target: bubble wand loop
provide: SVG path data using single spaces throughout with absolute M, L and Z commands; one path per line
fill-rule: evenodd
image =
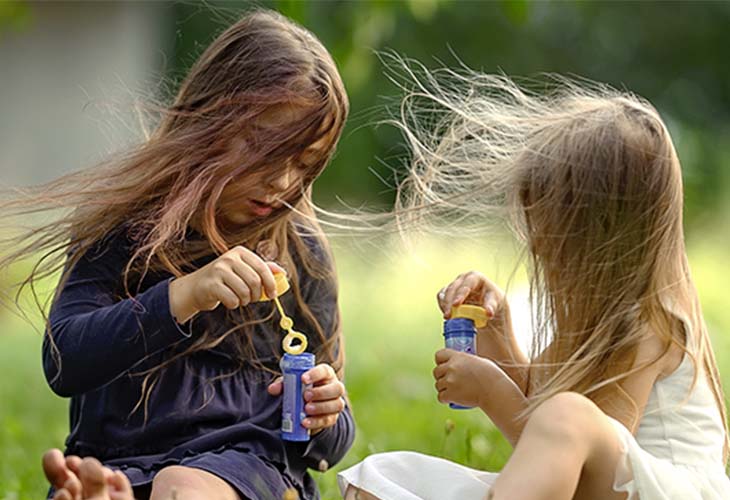
M 308 340 L 305 335 L 292 329 L 293 325 L 293 320 L 285 314 L 278 298 L 275 296 L 273 300 L 280 314 L 281 318 L 279 324 L 282 329 L 288 332 L 282 341 L 283 350 L 289 354 L 296 355 L 303 353 L 306 349 L 308 345 Z M 300 341 L 298 345 L 291 345 L 296 340 Z

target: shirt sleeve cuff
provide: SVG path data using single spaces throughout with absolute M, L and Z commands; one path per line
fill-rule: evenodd
M 170 278 L 159 283 L 151 288 L 155 289 L 153 303 L 154 310 L 158 311 L 159 325 L 160 331 L 169 336 L 178 335 L 188 338 L 192 336 L 192 318 L 182 325 L 177 322 L 173 316 L 171 310 L 169 296 L 169 284 L 175 278 Z

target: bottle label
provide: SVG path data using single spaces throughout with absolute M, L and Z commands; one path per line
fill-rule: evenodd
M 294 423 L 300 424 L 296 420 L 299 415 L 298 407 L 298 400 L 302 397 L 300 388 L 302 387 L 297 379 L 299 374 L 297 371 L 292 373 L 284 374 L 284 394 L 282 414 L 282 430 L 285 432 L 292 432 L 294 429 Z
M 302 421 L 306 418 L 306 414 L 304 410 L 304 403 L 303 394 L 312 384 L 302 384 L 301 377 L 305 370 L 294 370 L 290 372 L 283 373 L 283 382 L 284 388 L 283 392 L 281 429 L 283 439 L 298 441 L 304 441 L 309 439 L 310 431 L 302 426 Z
M 445 344 L 446 348 L 452 349 L 457 351 L 464 352 L 471 354 L 475 354 L 474 336 L 450 336 L 445 339 Z
M 289 432 L 289 433 L 293 431 L 293 422 L 290 413 L 283 413 L 282 418 L 282 423 L 281 430 L 284 432 Z

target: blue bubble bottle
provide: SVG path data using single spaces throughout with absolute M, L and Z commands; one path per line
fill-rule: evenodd
M 292 441 L 308 441 L 310 437 L 310 431 L 302 426 L 302 422 L 306 416 L 304 408 L 303 392 L 310 388 L 312 384 L 302 384 L 302 374 L 314 367 L 315 355 L 311 353 L 291 354 L 285 353 L 281 359 L 280 366 L 283 377 L 282 413 L 281 436 L 283 440 Z
M 445 347 L 454 350 L 471 354 L 476 354 L 476 328 L 483 328 L 487 323 L 487 317 L 486 310 L 480 306 L 470 305 L 462 305 L 452 307 L 450 319 L 444 321 L 443 333 L 445 340 Z M 449 402 L 449 406 L 453 409 L 469 409 L 473 407 L 464 406 Z

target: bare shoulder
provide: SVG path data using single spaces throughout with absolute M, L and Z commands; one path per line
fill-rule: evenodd
M 662 335 L 647 326 L 646 333 L 637 347 L 637 353 L 635 362 L 635 366 L 639 366 L 648 363 L 652 364 L 652 369 L 658 374 L 658 378 L 663 378 L 671 374 L 678 368 L 682 361 L 685 353 L 684 349 L 675 342 L 670 341 L 667 335 Z M 680 338 L 684 339 L 684 332 L 680 329 L 681 333 Z

